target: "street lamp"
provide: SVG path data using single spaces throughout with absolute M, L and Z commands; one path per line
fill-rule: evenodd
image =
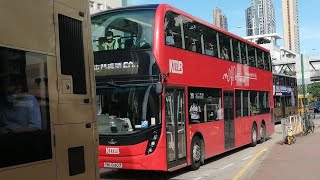
M 303 54 L 301 54 L 301 66 L 302 82 L 303 98 L 303 104 L 304 114 L 305 124 L 305 128 L 307 128 L 307 121 L 306 117 L 307 119 L 306 112 L 306 92 L 304 78 L 304 65 Z

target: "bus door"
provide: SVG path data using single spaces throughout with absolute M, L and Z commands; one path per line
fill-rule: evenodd
M 168 87 L 170 88 L 166 88 L 165 97 L 165 106 L 166 126 L 167 148 L 167 155 L 168 169 L 187 163 L 186 158 L 186 124 L 185 101 L 185 94 L 183 88 L 174 88 Z
M 235 137 L 234 113 L 234 92 L 232 91 L 224 91 L 224 126 L 225 144 L 225 148 L 226 150 L 234 147 L 235 145 Z

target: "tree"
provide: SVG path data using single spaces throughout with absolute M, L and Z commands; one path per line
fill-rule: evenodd
M 303 86 L 302 85 L 298 85 L 297 88 L 298 90 L 298 94 L 303 94 Z
M 311 84 L 309 84 L 307 89 L 308 93 L 313 95 L 313 97 L 320 97 L 320 82 L 315 82 Z
M 256 42 L 258 44 L 266 44 L 272 42 L 270 40 L 262 37 L 263 38 L 259 38 Z

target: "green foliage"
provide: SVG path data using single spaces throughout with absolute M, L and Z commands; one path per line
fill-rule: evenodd
M 303 90 L 302 85 L 298 85 L 297 89 L 298 87 L 298 94 L 303 94 Z
M 314 82 L 316 83 L 309 84 L 307 88 L 308 93 L 312 95 L 314 96 L 312 97 L 320 97 L 320 82 Z
M 270 40 L 262 37 L 263 38 L 259 38 L 256 42 L 258 44 L 267 44 L 271 42 Z

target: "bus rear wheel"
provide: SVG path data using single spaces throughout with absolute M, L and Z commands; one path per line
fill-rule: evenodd
M 191 170 L 195 170 L 199 169 L 199 168 L 201 164 L 202 155 L 201 142 L 199 137 L 197 136 L 193 138 L 191 146 L 191 164 L 190 168 Z
M 253 147 L 256 146 L 257 142 L 258 133 L 257 129 L 257 125 L 255 124 L 253 124 L 252 129 L 251 135 L 251 139 L 252 141 L 250 145 Z

